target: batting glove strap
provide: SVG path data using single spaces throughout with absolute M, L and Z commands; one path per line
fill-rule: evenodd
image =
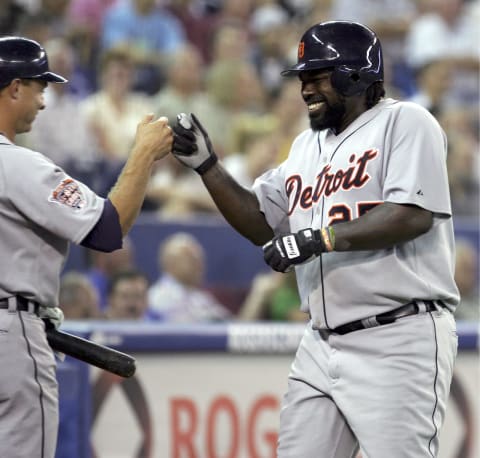
M 194 169 L 196 170 L 195 171 L 201 175 L 202 175 L 212 168 L 217 162 L 218 160 L 216 155 L 212 155 L 198 167 Z
M 194 114 L 188 115 L 184 113 L 177 114 L 177 122 L 172 128 L 174 132 L 174 140 L 172 152 L 177 159 L 185 165 L 193 169 L 201 175 L 207 172 L 218 160 L 210 140 L 208 134 Z
M 264 258 L 265 262 L 273 269 L 280 272 L 286 272 L 293 269 L 294 266 L 307 262 L 327 250 L 320 230 L 316 230 L 308 228 L 295 233 L 276 236 L 269 242 L 263 246 Z

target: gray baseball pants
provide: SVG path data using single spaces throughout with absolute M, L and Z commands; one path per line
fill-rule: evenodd
M 14 302 L 11 309 L 0 309 L 0 456 L 11 458 L 53 458 L 55 453 L 58 425 L 58 389 L 56 377 L 56 364 L 53 352 L 47 343 L 43 321 L 31 311 L 16 311 Z
M 444 419 L 457 349 L 457 338 L 454 318 L 448 310 L 442 310 L 405 317 L 390 324 L 353 332 L 344 335 L 328 334 L 314 330 L 308 325 L 289 373 L 288 390 L 282 404 L 277 458 L 352 458 L 361 446 L 363 458 L 425 458 L 438 456 L 439 432 Z

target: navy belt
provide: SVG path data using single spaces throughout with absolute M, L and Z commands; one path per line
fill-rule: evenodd
M 413 301 L 393 310 L 360 320 L 347 323 L 331 330 L 331 332 L 343 335 L 355 331 L 392 323 L 401 318 L 417 314 L 421 312 L 431 312 L 438 309 L 437 308 L 434 301 L 429 300 L 425 301 Z M 420 307 L 422 303 L 426 307 Z M 442 303 L 438 301 L 440 305 Z
M 39 310 L 40 304 L 34 301 L 29 300 L 21 296 L 15 296 L 16 304 L 16 311 L 31 311 L 38 316 L 39 314 Z M 5 298 L 0 300 L 0 309 L 9 309 L 9 298 Z M 33 304 L 33 309 L 31 308 Z

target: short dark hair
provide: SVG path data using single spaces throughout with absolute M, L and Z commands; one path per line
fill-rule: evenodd
M 130 67 L 134 67 L 135 63 L 132 53 L 126 48 L 122 46 L 111 48 L 103 52 L 100 56 L 98 64 L 98 69 L 102 74 L 111 62 L 118 62 L 125 66 Z
M 0 85 L 0 91 L 6 88 L 16 79 L 20 79 L 21 84 L 26 85 L 30 85 L 31 81 L 35 80 L 35 78 L 13 78 L 12 80 L 2 85 Z M 37 80 L 40 81 L 42 80 Z
M 147 275 L 143 271 L 136 269 L 126 269 L 128 270 L 123 270 L 114 274 L 111 279 L 109 283 L 108 292 L 109 295 L 113 293 L 116 287 L 121 281 L 126 280 L 130 280 L 141 279 L 145 280 L 146 284 L 149 285 L 149 280 Z

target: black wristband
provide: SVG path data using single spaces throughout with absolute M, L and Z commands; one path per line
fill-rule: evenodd
M 209 170 L 216 164 L 218 160 L 216 154 L 211 154 L 208 159 L 203 162 L 200 166 L 195 169 L 195 171 L 201 175 L 205 174 L 208 170 Z

